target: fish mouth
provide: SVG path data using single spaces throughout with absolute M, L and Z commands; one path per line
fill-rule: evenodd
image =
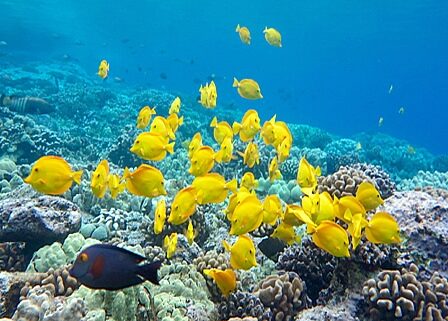
M 86 275 L 87 275 L 88 271 L 84 272 L 86 273 L 81 274 L 75 273 L 74 268 L 74 266 L 72 266 L 69 270 L 70 277 L 71 276 L 77 279 L 78 279 L 78 280 Z

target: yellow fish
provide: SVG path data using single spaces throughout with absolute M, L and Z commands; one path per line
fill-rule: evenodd
M 114 174 L 110 174 L 108 182 L 108 186 L 111 194 L 111 198 L 114 199 L 121 193 L 124 192 L 126 185 L 125 181 L 121 179 L 118 175 Z
M 274 141 L 271 145 L 278 150 L 281 146 L 282 143 L 287 143 L 287 145 L 281 148 L 288 148 L 288 144 L 290 150 L 293 141 L 291 132 L 290 132 L 289 128 L 285 122 L 280 121 L 276 121 L 273 128 L 274 132 Z M 288 153 L 289 155 L 289 151 L 288 149 Z M 286 142 L 284 141 L 287 140 Z
M 365 229 L 365 233 L 366 237 L 370 242 L 378 244 L 378 243 L 385 244 L 397 243 L 402 242 L 399 233 L 399 228 L 398 224 L 394 218 L 388 213 L 384 212 L 376 212 L 371 219 Z
M 221 145 L 223 143 L 224 139 L 228 138 L 232 139 L 233 137 L 233 130 L 229 123 L 225 121 L 218 122 L 216 115 L 212 120 L 210 124 L 210 127 L 214 128 L 214 138 L 217 143 Z
M 331 220 L 331 221 L 335 219 L 335 210 L 333 204 L 333 200 L 331 196 L 328 192 L 323 192 L 317 195 L 319 195 L 319 201 L 318 208 L 317 212 L 313 215 L 312 216 L 313 220 L 316 224 L 320 224 L 321 221 L 326 220 Z M 303 206 L 303 201 L 302 204 Z
M 189 223 L 187 228 L 185 232 L 185 235 L 190 246 L 191 245 L 192 245 L 197 235 L 197 231 L 195 231 L 191 220 L 189 220 Z
M 277 221 L 277 219 L 282 217 L 283 215 L 283 209 L 281 201 L 279 197 L 275 194 L 271 195 L 267 195 L 265 199 L 263 205 L 263 223 L 269 224 L 270 225 L 274 225 Z
M 126 182 L 126 187 L 129 192 L 135 195 L 139 196 L 152 197 L 156 197 L 162 195 L 168 195 L 164 187 L 164 178 L 162 173 L 156 168 L 152 166 L 145 164 L 141 164 L 132 174 L 126 166 L 124 171 L 123 178 Z
M 366 211 L 369 211 L 374 209 L 383 204 L 384 202 L 380 194 L 376 188 L 372 183 L 365 181 L 358 186 L 356 193 L 356 199 L 359 200 L 364 207 Z
M 223 176 L 217 173 L 208 173 L 194 179 L 191 185 L 195 188 L 197 197 L 197 203 L 200 204 L 221 203 L 227 198 L 229 190 L 235 193 L 237 190 L 237 179 L 230 180 L 227 184 Z
M 104 79 L 108 76 L 109 68 L 110 67 L 108 62 L 106 61 L 108 60 L 102 60 L 99 65 L 97 75 L 103 79 Z
M 265 121 L 261 129 L 261 136 L 263 140 L 266 145 L 272 145 L 273 147 L 275 140 L 275 133 L 276 119 L 276 115 L 274 115 L 269 121 Z
M 310 217 L 316 217 L 320 209 L 320 197 L 319 193 L 311 193 L 311 194 L 303 196 L 302 201 L 302 207 L 305 211 L 306 212 L 312 216 Z
M 183 115 L 182 117 L 181 115 L 180 119 L 177 113 L 172 113 L 166 118 L 169 125 L 173 133 L 174 134 L 175 134 L 180 126 L 183 125 L 184 119 Z
M 202 137 L 200 133 L 198 131 L 193 137 L 190 142 L 188 148 L 188 155 L 190 159 L 191 159 L 194 153 L 201 147 L 202 147 Z
M 223 162 L 229 162 L 236 157 L 233 156 L 233 143 L 232 138 L 228 137 L 223 140 L 223 141 L 220 147 L 220 149 L 217 153 L 215 160 L 220 163 Z
M 201 176 L 211 171 L 215 164 L 215 160 L 216 154 L 212 148 L 208 146 L 202 146 L 193 154 L 190 160 L 191 161 L 191 165 L 189 169 L 189 173 L 194 176 Z
M 256 180 L 254 174 L 250 172 L 245 172 L 243 175 L 242 180 L 241 178 L 240 188 L 244 188 L 248 190 L 249 191 L 251 191 L 257 188 L 258 186 L 258 180 Z
M 255 195 L 251 195 L 244 198 L 235 208 L 231 217 L 231 227 L 229 233 L 231 235 L 239 235 L 248 233 L 255 230 L 261 225 L 263 218 L 263 205 L 258 199 Z
M 166 255 L 169 260 L 174 254 L 177 248 L 178 238 L 178 237 L 177 233 L 172 233 L 170 236 L 166 235 L 164 239 L 163 246 L 167 252 Z
M 164 137 L 174 140 L 175 136 L 167 119 L 161 116 L 156 116 L 152 122 L 150 128 L 150 132 L 152 133 L 156 133 L 160 134 Z
M 253 139 L 259 132 L 261 128 L 260 123 L 260 119 L 256 110 L 251 109 L 246 112 L 241 122 L 242 123 L 234 122 L 232 126 L 233 132 L 236 136 L 239 132 L 240 138 L 243 142 L 247 142 Z
M 169 113 L 170 115 L 174 113 L 179 113 L 180 111 L 181 103 L 181 99 L 178 97 L 176 97 L 172 102 L 170 107 L 169 109 Z
M 360 151 L 362 149 L 362 145 L 359 141 L 356 145 L 355 149 L 356 151 Z
M 28 177 L 24 178 L 24 182 L 31 185 L 35 190 L 43 194 L 58 195 L 62 194 L 70 188 L 73 182 L 80 184 L 83 171 L 82 170 L 74 172 L 70 167 L 70 166 L 63 158 L 56 156 L 43 156 L 34 164 Z
M 306 224 L 310 226 L 315 226 L 315 224 L 312 220 L 310 214 L 306 212 L 305 211 L 301 206 L 294 204 L 287 204 L 286 207 L 283 219 L 283 222 L 286 224 L 295 226 L 299 226 L 305 223 Z
M 287 138 L 286 138 L 277 146 L 278 162 L 282 163 L 283 162 L 289 157 L 291 148 L 292 146 L 291 141 Z
M 238 153 L 242 158 L 243 156 L 243 163 L 247 165 L 249 168 L 253 168 L 256 164 L 258 165 L 260 161 L 259 150 L 258 152 L 258 147 L 254 142 L 250 142 L 247 146 L 244 153 L 242 153 L 238 151 Z
M 245 44 L 250 45 L 251 39 L 250 32 L 248 28 L 243 26 L 244 27 L 240 27 L 239 23 L 236 28 L 236 32 L 239 33 L 240 40 Z
M 253 100 L 262 99 L 263 97 L 261 93 L 261 90 L 258 83 L 255 80 L 251 79 L 243 79 L 239 81 L 235 78 L 234 77 L 233 83 L 233 87 L 236 87 L 238 92 L 241 97 L 246 99 Z
M 274 157 L 271 161 L 268 168 L 269 178 L 271 183 L 278 179 L 281 179 L 282 177 L 280 170 L 279 170 L 277 157 Z
M 334 256 L 339 257 L 350 257 L 349 248 L 349 242 L 347 232 L 339 225 L 332 221 L 322 221 L 317 227 L 313 229 L 312 239 L 315 245 Z
M 400 114 L 404 114 L 405 110 L 405 108 L 404 107 L 400 107 L 398 113 Z
M 171 154 L 174 152 L 174 143 L 168 143 L 168 138 L 163 136 L 158 133 L 148 132 L 144 132 L 139 134 L 134 142 L 133 146 L 130 149 L 130 151 L 139 157 L 146 160 L 159 161 L 163 160 L 166 156 L 167 152 Z
M 283 241 L 289 245 L 291 245 L 295 243 L 300 243 L 302 238 L 298 235 L 297 235 L 295 230 L 294 227 L 283 222 L 279 224 L 270 236 L 274 238 L 277 238 Z
M 236 207 L 238 205 L 247 197 L 255 195 L 251 193 L 246 190 L 241 190 L 236 193 L 233 193 L 229 198 L 229 203 L 225 211 L 227 219 L 230 221 L 232 221 L 233 214 Z
M 148 107 L 150 106 L 146 106 L 142 107 L 138 114 L 137 119 L 136 127 L 139 129 L 143 129 L 147 127 L 152 117 L 152 115 L 155 115 L 156 114 L 155 107 L 153 108 Z
M 357 248 L 360 243 L 360 242 L 362 235 L 362 230 L 366 225 L 367 227 L 368 223 L 361 213 L 358 213 L 353 216 L 351 221 L 348 226 L 347 230 L 352 237 L 352 247 L 354 251 Z
M 355 197 L 351 195 L 346 195 L 348 196 L 344 196 L 338 200 L 341 207 L 339 209 L 340 212 L 338 213 L 335 212 L 336 216 L 339 217 L 342 215 L 341 219 L 347 222 L 350 222 L 353 215 L 360 213 L 365 216 L 366 210 L 363 204 Z
M 411 155 L 415 154 L 416 152 L 415 148 L 413 147 L 414 146 L 408 145 L 407 149 L 407 153 Z
M 307 161 L 305 157 L 302 157 L 300 161 L 298 171 L 297 178 L 297 182 L 300 187 L 302 192 L 306 195 L 310 195 L 317 187 L 317 176 L 321 175 L 320 167 L 315 168 Z
M 236 289 L 236 277 L 235 272 L 231 269 L 222 270 L 216 269 L 203 269 L 203 274 L 213 279 L 217 285 L 223 295 L 227 297 L 228 295 Z
M 383 123 L 384 123 L 384 118 L 382 117 L 380 117 L 378 123 L 378 127 L 382 127 Z
M 232 246 L 227 242 L 223 239 L 222 243 L 224 247 L 230 254 L 230 264 L 233 269 L 237 269 L 248 270 L 253 267 L 257 266 L 256 257 L 256 252 L 254 244 L 252 240 L 249 236 L 245 235 L 240 235 L 237 240 Z
M 164 198 L 161 198 L 157 203 L 154 215 L 154 232 L 156 235 L 160 234 L 163 230 L 165 225 L 166 215 L 166 202 Z
M 263 32 L 266 40 L 271 46 L 278 47 L 282 47 L 282 41 L 280 32 L 273 28 L 268 28 L 266 26 Z
M 199 101 L 203 107 L 208 108 L 215 108 L 217 103 L 217 89 L 215 84 L 213 80 L 209 83 L 211 84 L 206 83 L 205 87 L 201 85 L 199 89 L 200 95 L 200 99 Z
M 197 201 L 196 200 L 197 197 L 195 188 L 191 186 L 187 186 L 189 187 L 184 188 L 177 193 L 172 202 L 170 215 L 168 219 L 168 222 L 175 225 L 179 225 L 185 222 L 195 213 Z
M 92 192 L 95 196 L 99 198 L 103 198 L 107 190 L 108 185 L 109 173 L 109 165 L 107 160 L 102 160 L 98 165 L 94 172 L 92 173 L 91 180 L 91 184 L 90 184 Z

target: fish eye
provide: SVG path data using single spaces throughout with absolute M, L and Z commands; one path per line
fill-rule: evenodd
M 101 178 L 99 177 L 101 176 L 99 172 L 97 175 L 97 178 Z
M 249 252 L 251 254 L 254 252 L 250 249 Z
M 140 142 L 141 141 L 137 140 L 136 143 L 139 144 Z
M 79 260 L 82 262 L 87 262 L 89 258 L 88 256 L 89 255 L 85 253 L 81 253 L 79 257 Z
M 37 172 L 39 171 L 38 168 L 35 168 L 34 171 Z

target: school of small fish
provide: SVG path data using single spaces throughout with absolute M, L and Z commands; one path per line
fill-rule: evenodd
M 355 196 L 333 197 L 327 192 L 319 193 L 317 189 L 318 178 L 321 174 L 320 168 L 312 165 L 303 157 L 298 164 L 297 183 L 303 194 L 301 204 L 286 204 L 276 195 L 269 195 L 261 200 L 257 194 L 258 180 L 251 171 L 228 181 L 213 169 L 217 163 L 229 163 L 241 157 L 246 167 L 251 168 L 260 164 L 260 156 L 256 138 L 260 137 L 269 148 L 276 151 L 265 171 L 271 182 L 283 178 L 279 166 L 288 159 L 293 143 L 293 137 L 286 123 L 277 120 L 275 115 L 262 124 L 257 111 L 250 108 L 241 119 L 231 124 L 213 117 L 210 123 L 218 149 L 203 144 L 201 133 L 197 132 L 187 144 L 182 144 L 187 150 L 190 163 L 189 173 L 193 178 L 190 185 L 179 190 L 172 201 L 168 215 L 163 173 L 154 166 L 143 163 L 136 169 L 123 168 L 123 176 L 110 172 L 108 160 L 102 160 L 91 174 L 90 190 L 97 198 L 103 198 L 108 191 L 113 199 L 126 191 L 134 195 L 151 198 L 160 197 L 155 208 L 153 229 L 155 234 L 162 234 L 167 224 L 178 225 L 189 222 L 184 234 L 189 244 L 193 244 L 198 232 L 191 219 L 195 213 L 198 205 L 227 202 L 225 216 L 230 225 L 229 234 L 237 238 L 231 245 L 226 239 L 222 243 L 224 249 L 230 253 L 230 268 L 224 271 L 217 269 L 204 270 L 204 274 L 212 278 L 225 297 L 236 289 L 236 269 L 248 270 L 257 265 L 255 244 L 249 234 L 264 223 L 273 226 L 274 230 L 270 237 L 278 239 L 289 245 L 302 241 L 297 227 L 303 225 L 317 247 L 337 257 L 350 257 L 350 250 L 355 250 L 363 237 L 373 243 L 389 244 L 401 242 L 398 223 L 390 214 L 385 212 L 372 213 L 384 202 L 376 188 L 371 182 L 364 182 L 359 185 Z M 158 115 L 155 108 L 143 106 L 137 116 L 136 127 L 142 131 L 135 139 L 129 151 L 143 160 L 161 161 L 169 154 L 175 153 L 176 131 L 184 124 L 183 116 L 179 116 L 182 103 L 179 96 L 172 101 L 167 116 Z M 28 177 L 24 181 L 43 194 L 61 195 L 68 190 L 73 182 L 80 184 L 83 170 L 74 171 L 63 158 L 56 156 L 44 156 L 35 162 Z M 263 98 L 258 83 L 251 79 L 234 79 L 233 85 L 241 97 L 254 100 Z M 199 103 L 206 108 L 215 108 L 217 103 L 217 87 L 212 81 L 199 88 L 200 96 Z M 178 233 L 173 233 L 164 237 L 163 244 L 167 258 L 173 257 L 177 251 Z M 265 28 L 264 35 L 267 42 L 274 47 L 282 47 L 280 32 L 273 28 Z M 251 41 L 249 29 L 238 25 L 236 29 L 243 43 L 249 45 Z M 98 74 L 103 79 L 108 76 L 109 64 L 104 60 L 100 63 Z M 246 144 L 245 151 L 233 152 L 235 138 Z

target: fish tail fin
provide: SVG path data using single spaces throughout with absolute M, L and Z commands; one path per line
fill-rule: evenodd
M 223 156 L 223 152 L 224 151 L 220 150 L 216 153 L 215 152 L 214 159 L 215 161 L 219 163 L 223 162 L 222 161 Z
M 171 154 L 175 153 L 174 152 L 174 148 L 175 142 L 173 142 L 167 145 L 166 146 L 166 151 Z
M 210 124 L 210 127 L 214 127 L 213 128 L 217 126 L 218 122 L 217 121 L 217 117 L 215 116 L 212 120 Z
M 238 24 L 236 28 L 236 32 L 239 32 L 240 30 L 240 25 Z
M 237 180 L 235 179 L 233 179 L 227 183 L 226 186 L 231 192 L 235 193 L 237 192 L 238 184 Z
M 317 225 L 314 223 L 308 223 L 307 226 L 307 232 L 308 234 L 312 234 L 316 231 Z
M 240 123 L 236 122 L 235 121 L 232 125 L 233 134 L 236 135 L 238 134 L 242 126 Z
M 226 251 L 230 252 L 231 250 L 231 246 L 227 241 L 223 240 L 222 243 L 223 246 Z
M 233 85 L 231 86 L 235 87 L 238 87 L 239 86 L 239 82 L 238 81 L 234 76 L 233 81 Z
M 268 29 L 266 25 L 263 31 L 263 33 L 265 33 L 269 30 Z
M 243 158 L 245 157 L 245 154 L 243 152 L 239 151 L 237 151 L 237 154 Z
M 181 116 L 179 119 L 179 123 L 178 124 L 179 126 L 183 125 L 184 121 L 184 116 Z
M 83 170 L 80 170 L 73 173 L 73 179 L 79 186 L 81 183 L 81 177 L 83 173 Z
M 128 179 L 130 176 L 131 175 L 129 170 L 128 167 L 125 167 L 124 172 L 122 178 L 124 180 Z
M 145 279 L 153 283 L 154 284 L 159 285 L 158 272 L 161 266 L 161 261 L 157 261 L 155 262 L 139 266 L 137 272 L 137 274 L 141 276 Z

